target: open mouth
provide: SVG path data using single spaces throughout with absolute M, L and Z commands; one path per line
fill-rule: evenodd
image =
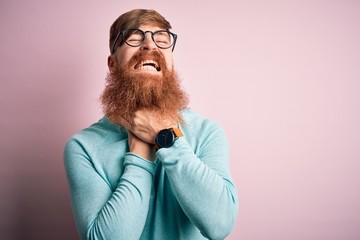
M 142 70 L 157 71 L 157 72 L 161 71 L 161 69 L 159 65 L 156 61 L 152 60 L 145 60 L 143 61 L 142 61 L 136 64 L 134 68 L 137 70 Z

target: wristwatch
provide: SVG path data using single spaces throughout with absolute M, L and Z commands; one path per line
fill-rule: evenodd
M 161 148 L 168 148 L 172 146 L 177 139 L 183 135 L 182 131 L 178 128 L 167 128 L 169 129 L 164 129 L 160 131 L 155 139 L 155 149 L 157 150 Z

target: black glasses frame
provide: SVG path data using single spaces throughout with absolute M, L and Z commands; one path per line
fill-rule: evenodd
M 119 32 L 115 39 L 111 49 L 111 54 L 114 54 L 117 47 L 117 43 L 121 35 L 121 37 L 123 42 L 132 47 L 137 47 L 142 45 L 146 39 L 146 33 L 150 32 L 151 33 L 151 37 L 154 42 L 156 46 L 162 49 L 167 49 L 171 47 L 173 52 L 174 50 L 177 38 L 177 34 L 171 32 L 167 30 L 160 30 L 152 32 L 153 31 L 142 31 L 141 29 L 133 28 L 129 28 Z M 128 44 L 125 38 L 126 34 L 124 33 L 131 30 L 136 30 L 142 32 L 144 36 L 144 38 L 140 45 L 136 46 L 135 46 Z M 158 33 L 159 32 L 165 32 L 171 35 L 172 35 L 173 39 L 174 39 L 172 44 L 168 47 L 162 47 L 158 45 L 154 39 L 154 34 Z

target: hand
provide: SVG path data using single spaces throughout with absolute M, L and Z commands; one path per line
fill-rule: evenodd
M 172 119 L 168 119 L 160 117 L 155 111 L 145 110 L 139 110 L 135 112 L 133 120 L 130 129 L 132 133 L 145 142 L 151 144 L 155 144 L 155 139 L 158 133 L 163 129 L 174 127 L 177 127 L 178 123 Z
M 128 140 L 130 151 L 131 152 L 141 157 L 150 161 L 154 161 L 156 158 L 154 147 L 148 143 L 145 142 L 140 139 L 131 132 L 130 131 L 126 131 L 128 132 Z

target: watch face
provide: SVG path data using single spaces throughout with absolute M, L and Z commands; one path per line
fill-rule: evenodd
M 172 146 L 174 142 L 174 134 L 172 130 L 170 129 L 163 129 L 165 130 L 161 130 L 157 136 L 156 140 L 156 144 L 161 148 L 167 148 Z

